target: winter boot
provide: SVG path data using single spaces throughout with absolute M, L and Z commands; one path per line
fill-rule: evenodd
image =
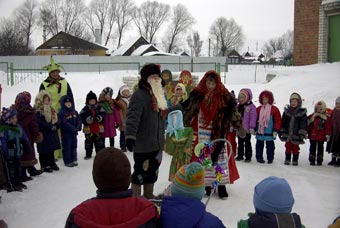
M 221 199 L 226 200 L 228 196 L 227 189 L 226 191 L 226 186 L 224 185 L 218 185 L 218 194 L 220 198 Z
M 131 187 L 133 191 L 133 196 L 138 197 L 142 196 L 141 195 L 141 185 L 136 184 L 132 183 L 131 186 Z
M 210 186 L 206 186 L 205 189 L 205 194 L 206 196 L 210 196 L 211 195 L 212 187 Z
M 298 164 L 299 154 L 294 154 L 293 157 L 293 163 L 292 161 L 293 166 L 297 166 Z
M 334 166 L 335 167 L 340 167 L 340 158 L 338 157 Z
M 286 165 L 290 165 L 291 159 L 291 154 L 290 153 L 286 153 L 285 161 L 284 164 Z
M 336 157 L 334 156 L 332 156 L 332 160 L 328 163 L 328 165 L 333 166 L 336 164 Z
M 311 166 L 315 166 L 315 155 L 311 154 L 310 153 L 309 158 L 310 164 Z
M 148 199 L 156 199 L 157 197 L 153 195 L 154 186 L 153 182 L 152 184 L 146 184 L 142 185 L 145 187 L 143 187 L 144 193 L 143 191 L 143 196 Z

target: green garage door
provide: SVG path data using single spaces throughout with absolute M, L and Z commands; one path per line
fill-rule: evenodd
M 340 13 L 339 15 L 331 16 L 329 16 L 329 35 L 328 54 L 328 62 L 335 62 L 340 61 Z

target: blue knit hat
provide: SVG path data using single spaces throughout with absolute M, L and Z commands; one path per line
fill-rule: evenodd
M 257 211 L 272 213 L 290 213 L 294 204 L 294 198 L 290 186 L 286 180 L 282 178 L 280 178 L 273 176 L 271 176 L 266 178 L 259 183 L 255 186 L 253 200 L 254 206 Z
M 187 165 L 182 166 L 176 173 L 170 188 L 171 194 L 173 196 L 182 196 L 186 197 L 193 198 L 200 200 L 202 199 L 205 192 L 204 175 L 204 168 L 200 163 L 194 162 Z

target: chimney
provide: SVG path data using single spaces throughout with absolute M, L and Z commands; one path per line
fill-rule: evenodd
M 100 44 L 102 43 L 101 30 L 99 29 L 95 29 L 95 43 Z

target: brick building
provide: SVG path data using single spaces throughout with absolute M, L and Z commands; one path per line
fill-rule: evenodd
M 294 25 L 294 65 L 304 65 L 327 62 L 333 62 L 340 61 L 340 0 L 295 0 Z

